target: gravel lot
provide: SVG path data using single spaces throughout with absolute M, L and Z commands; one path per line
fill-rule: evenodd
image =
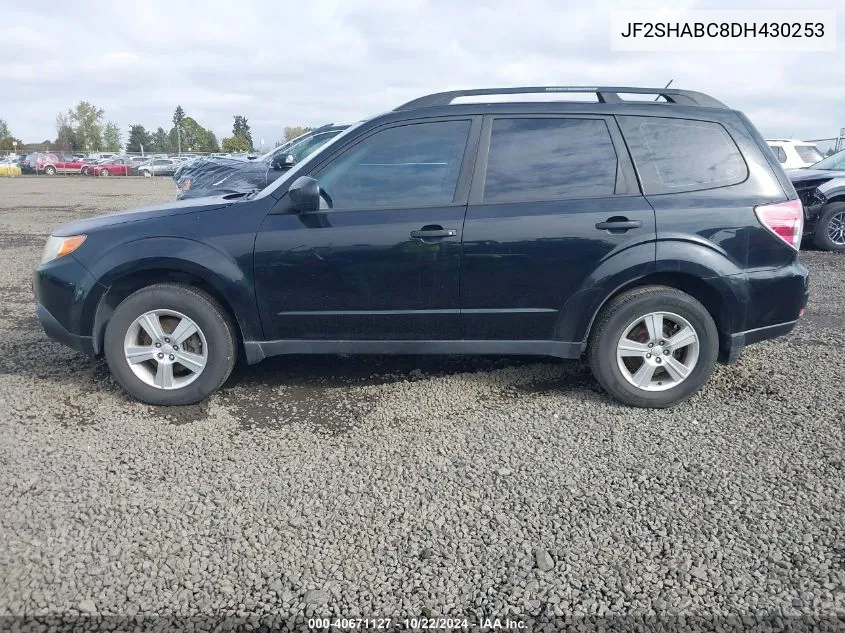
M 168 410 L 146 406 L 128 399 L 113 382 L 103 361 L 93 362 L 46 338 L 35 319 L 30 277 L 51 228 L 71 219 L 173 197 L 171 179 L 0 178 L 0 594 L 0 615 L 134 614 L 248 616 L 263 614 L 361 616 L 467 614 L 553 617 L 563 615 L 812 616 L 845 618 L 845 316 L 845 256 L 809 251 L 801 256 L 811 270 L 811 303 L 793 336 L 748 348 L 737 366 L 719 366 L 709 386 L 687 404 L 666 412 L 625 409 L 603 395 L 582 363 L 486 358 L 281 358 L 239 370 L 221 391 L 201 405 Z

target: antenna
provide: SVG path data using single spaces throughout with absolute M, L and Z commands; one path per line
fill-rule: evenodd
M 674 79 L 670 79 L 668 83 L 664 87 L 664 89 L 669 87 L 672 84 L 673 80 Z M 661 95 L 657 95 L 659 96 L 655 97 L 654 101 L 658 101 Z

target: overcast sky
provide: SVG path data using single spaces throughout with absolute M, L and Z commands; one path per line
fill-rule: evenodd
M 84 98 L 106 110 L 106 119 L 119 123 L 125 142 L 130 123 L 169 129 L 176 104 L 221 138 L 230 135 L 234 113 L 248 117 L 256 145 L 262 137 L 268 146 L 283 136 L 283 127 L 362 119 L 429 92 L 460 88 L 517 85 L 619 85 L 662 86 L 672 78 L 674 87 L 701 90 L 747 113 L 766 137 L 822 138 L 835 135 L 845 123 L 845 2 L 841 0 L 762 1 L 594 2 L 594 8 L 565 8 L 589 3 L 558 0 L 374 0 L 246 1 L 206 0 L 202 2 L 146 0 L 126 2 L 6 2 L 0 8 L 0 118 L 6 119 L 13 134 L 28 143 L 56 138 L 55 116 Z M 704 9 L 732 8 L 839 9 L 837 52 L 779 53 L 620 53 L 610 51 L 610 11 L 617 8 L 659 7 L 665 5 Z

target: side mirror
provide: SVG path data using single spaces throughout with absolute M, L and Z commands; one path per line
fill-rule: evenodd
M 294 155 L 282 153 L 277 155 L 273 157 L 271 164 L 272 169 L 282 171 L 291 168 L 295 163 Z
M 288 189 L 288 193 L 294 208 L 299 212 L 309 212 L 318 211 L 320 207 L 320 190 L 318 181 L 313 178 L 305 176 L 301 176 L 294 181 Z

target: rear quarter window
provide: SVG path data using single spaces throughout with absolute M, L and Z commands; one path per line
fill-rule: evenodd
M 729 186 L 743 182 L 748 177 L 748 168 L 736 144 L 722 125 L 714 122 L 657 117 L 642 117 L 620 116 L 618 120 L 638 172 L 644 193 L 648 195 L 702 190 Z

